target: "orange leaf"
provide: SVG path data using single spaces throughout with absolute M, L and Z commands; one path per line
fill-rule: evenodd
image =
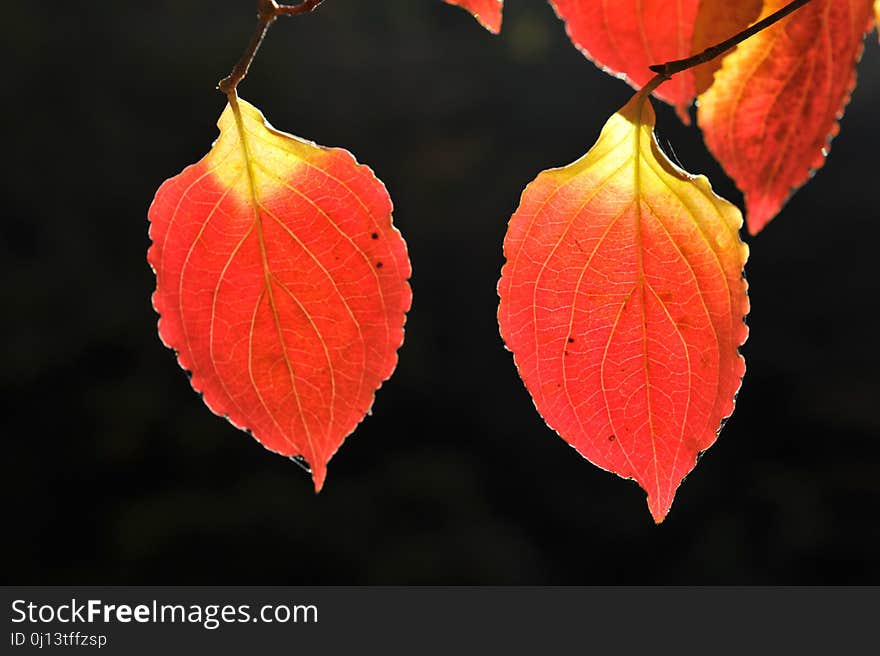
M 289 457 L 302 456 L 310 463 L 316 491 L 322 487 L 328 460 L 370 409 L 376 389 L 394 372 L 411 294 L 407 281 L 411 271 L 404 242 L 392 223 L 390 197 L 380 181 L 345 150 L 324 148 L 272 129 L 256 108 L 240 99 L 225 109 L 218 123 L 221 134 L 207 156 L 160 186 L 149 212 L 152 243 L 147 257 L 158 278 L 152 304 L 160 315 L 159 332 L 164 343 L 177 351 L 180 366 L 192 372 L 191 382 L 212 411 L 253 434 L 266 448 Z
M 504 246 L 506 261 L 498 287 L 500 301 L 498 316 L 501 332 L 536 406 L 548 425 L 595 465 L 636 481 L 647 491 L 649 509 L 658 524 L 666 516 L 679 483 L 694 466 L 698 454 L 713 444 L 723 419 L 731 414 L 745 365 L 737 350 L 748 334 L 743 319 L 749 309 L 743 270 L 748 251 L 737 235 L 743 220 L 738 208 L 713 194 L 706 177 L 689 175 L 674 165 L 661 151 L 653 135 L 654 112 L 641 92 L 607 122 L 596 144 L 585 156 L 568 166 L 542 172 L 524 191 L 520 206 L 511 219 Z
M 755 235 L 776 215 L 794 190 L 806 182 L 814 170 L 822 166 L 831 140 L 839 130 L 838 123 L 855 85 L 855 65 L 860 57 L 866 25 L 870 24 L 872 0 L 814 0 L 790 16 L 743 42 L 734 53 L 726 57 L 712 87 L 700 97 L 698 119 L 706 144 L 745 195 L 749 231 Z M 765 15 L 787 4 L 786 0 L 767 0 L 764 10 Z
M 749 0 L 733 3 L 722 0 L 684 0 L 674 3 L 663 0 L 628 0 L 613 2 L 598 0 L 550 0 L 559 17 L 565 21 L 567 33 L 574 44 L 598 66 L 615 75 L 619 75 L 638 90 L 654 76 L 648 66 L 685 58 L 735 34 L 748 25 L 760 10 L 761 0 Z M 695 97 L 695 71 L 689 70 L 675 76 L 655 91 L 657 97 L 675 106 L 681 120 L 689 124 L 688 108 Z M 697 70 L 702 89 L 711 81 L 712 65 L 704 65 Z
M 503 0 L 444 0 L 449 4 L 461 7 L 468 11 L 489 31 L 495 34 L 500 33 L 502 22 L 502 12 Z

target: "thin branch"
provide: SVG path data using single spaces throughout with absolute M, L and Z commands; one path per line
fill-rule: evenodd
M 257 0 L 258 23 L 245 51 L 228 76 L 218 83 L 218 89 L 231 98 L 235 95 L 238 84 L 244 79 L 269 29 L 278 16 L 292 16 L 314 11 L 324 0 L 304 0 L 296 5 L 285 5 L 279 4 L 274 0 Z
M 743 41 L 763 30 L 805 5 L 812 0 L 794 0 L 785 6 L 732 37 L 697 54 L 684 59 L 676 60 L 649 66 L 649 69 L 658 74 L 660 80 L 653 88 L 675 74 L 707 62 L 726 52 Z M 653 78 L 649 84 L 653 84 L 657 78 Z
M 276 14 L 283 16 L 291 16 L 310 12 L 316 9 L 324 0 L 304 0 L 297 5 L 279 5 Z

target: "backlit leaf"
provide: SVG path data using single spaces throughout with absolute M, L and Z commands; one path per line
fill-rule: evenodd
M 177 352 L 180 365 L 192 373 L 191 383 L 212 411 L 253 434 L 266 448 L 289 457 L 301 456 L 310 464 L 316 490 L 323 486 L 327 461 L 370 409 L 376 388 L 394 371 L 411 294 L 407 281 L 410 270 L 405 244 L 392 222 L 390 197 L 380 181 L 345 150 L 324 148 L 272 129 L 256 108 L 240 99 L 225 109 L 218 123 L 221 134 L 207 156 L 160 186 L 149 212 L 152 243 L 147 257 L 158 278 L 152 303 L 160 315 L 159 332 L 164 343 Z
M 731 414 L 745 365 L 737 350 L 748 334 L 743 320 L 749 308 L 743 270 L 748 251 L 737 235 L 743 219 L 737 208 L 714 194 L 705 176 L 691 176 L 674 165 L 661 151 L 653 135 L 654 115 L 650 102 L 640 93 L 607 122 L 596 144 L 585 156 L 568 166 L 542 172 L 524 191 L 519 208 L 511 219 L 504 246 L 506 261 L 499 284 L 499 326 L 527 388 L 546 423 L 590 461 L 623 477 L 634 478 L 648 494 L 649 510 L 658 523 L 665 518 L 681 480 L 694 466 L 698 454 L 713 444 L 722 421 Z
M 663 0 L 621 0 L 613 2 L 602 0 L 549 0 L 559 17 L 565 21 L 567 33 L 574 44 L 592 61 L 612 74 L 619 75 L 636 88 L 640 88 L 654 76 L 648 66 L 685 58 L 735 34 L 748 25 L 760 10 L 761 0 L 745 0 L 734 3 L 723 0 L 680 0 L 674 3 Z M 697 90 L 695 79 L 697 74 L 702 90 L 711 82 L 712 65 L 708 64 L 676 75 L 654 91 L 657 97 L 673 105 L 684 122 L 689 122 L 688 111 Z
M 461 7 L 473 14 L 476 19 L 489 31 L 496 34 L 500 33 L 502 22 L 502 10 L 503 0 L 444 0 L 449 4 Z
M 822 166 L 832 139 L 839 130 L 838 123 L 855 85 L 855 66 L 861 54 L 863 37 L 871 18 L 872 0 L 813 0 L 783 20 L 743 42 L 734 53 L 726 57 L 712 87 L 700 97 L 698 118 L 707 146 L 744 193 L 749 231 L 755 235 L 776 215 L 794 190 L 806 182 L 814 170 Z M 765 16 L 787 4 L 787 0 L 767 0 L 764 9 Z

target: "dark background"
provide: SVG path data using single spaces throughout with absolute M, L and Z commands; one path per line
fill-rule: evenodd
M 749 365 L 735 415 L 679 491 L 667 522 L 655 528 L 640 488 L 588 464 L 541 422 L 499 337 L 495 317 L 502 237 L 524 186 L 542 169 L 569 163 L 590 148 L 606 118 L 629 98 L 630 87 L 601 72 L 574 49 L 547 3 L 509 0 L 501 37 L 491 37 L 464 12 L 435 0 L 330 0 L 315 14 L 278 23 L 240 91 L 278 127 L 323 144 L 345 146 L 377 171 L 394 198 L 396 223 L 407 239 L 414 268 L 414 301 L 397 372 L 378 394 L 373 412 L 332 459 L 327 487 L 317 498 L 300 467 L 270 452 L 207 411 L 158 337 L 151 304 L 146 211 L 158 185 L 209 150 L 225 100 L 213 87 L 235 62 L 254 26 L 253 0 L 145 3 L 8 3 L 4 6 L 2 266 L 2 402 L 5 580 L 18 583 L 398 583 L 880 583 L 880 450 L 878 300 L 880 50 L 872 33 L 860 68 L 861 78 L 827 164 L 750 246 L 751 337 L 743 350 Z M 704 149 L 698 130 L 682 127 L 666 106 L 657 109 L 660 138 L 689 172 L 707 172 L 719 193 L 740 203 L 741 197 Z

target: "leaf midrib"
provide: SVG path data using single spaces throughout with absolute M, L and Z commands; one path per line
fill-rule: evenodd
M 645 280 L 642 225 L 641 190 L 641 148 L 642 114 L 644 103 L 650 102 L 643 93 L 637 104 L 636 121 L 634 125 L 633 177 L 636 232 L 636 248 L 638 272 L 637 283 L 641 300 L 642 347 L 644 368 L 647 417 L 650 433 L 657 494 L 661 496 L 656 440 L 656 432 L 653 419 L 653 410 L 651 398 L 651 387 L 649 371 L 648 344 L 646 308 Z
M 306 436 L 311 456 L 309 463 L 313 468 L 317 466 L 317 455 L 311 432 L 306 419 L 297 387 L 293 366 L 288 354 L 272 286 L 273 275 L 269 266 L 268 257 L 260 212 L 261 203 L 258 198 L 254 171 L 240 107 L 234 94 L 230 99 L 230 104 L 234 117 L 247 175 L 255 227 L 258 239 L 264 276 L 264 289 L 258 297 L 257 310 L 264 292 L 268 299 L 282 356 L 289 376 L 293 394 Z M 264 407 L 270 415 L 272 415 L 255 383 L 254 388 Z M 331 404 L 331 425 L 333 408 Z

